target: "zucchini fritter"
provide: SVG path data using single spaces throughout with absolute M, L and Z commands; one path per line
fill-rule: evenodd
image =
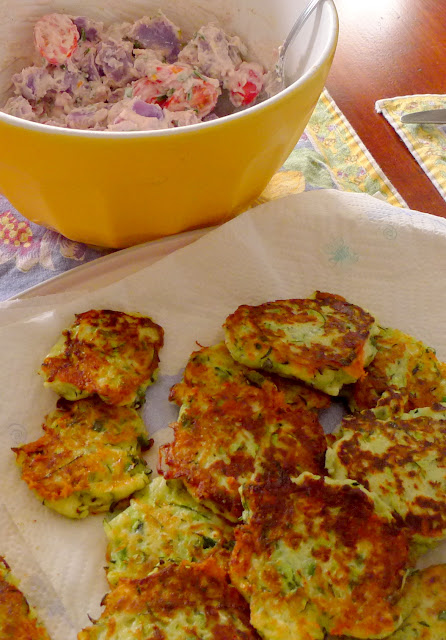
M 1 640 L 49 640 L 49 637 L 45 629 L 37 619 L 34 611 L 30 608 L 26 599 L 17 586 L 11 574 L 10 569 L 4 558 L 0 557 L 0 636 Z
M 283 392 L 286 403 L 292 405 L 296 409 L 313 409 L 317 411 L 328 407 L 331 402 L 330 397 L 318 390 L 308 386 L 298 381 L 288 379 L 272 374 L 268 374 L 254 370 L 235 362 L 224 343 L 220 343 L 214 346 L 200 349 L 192 354 L 185 369 L 182 381 L 174 386 L 171 391 L 170 400 L 175 402 L 180 406 L 187 397 L 189 391 L 195 388 L 200 388 L 211 394 L 220 390 L 223 384 L 230 382 L 246 385 L 247 381 L 251 384 L 261 386 L 266 379 L 272 381 L 279 390 Z
M 111 586 L 115 586 L 123 578 L 139 579 L 145 577 L 157 566 L 165 563 L 200 562 L 210 555 L 221 554 L 226 560 L 230 557 L 228 551 L 232 546 L 233 528 L 207 508 L 201 505 L 189 494 L 180 481 L 175 480 L 167 481 L 159 476 L 133 498 L 129 507 L 111 520 L 104 523 L 105 532 L 108 538 L 107 557 L 108 563 L 107 578 Z
M 228 583 L 226 573 L 216 562 L 214 558 L 210 558 L 202 563 L 171 565 L 156 571 L 142 580 L 124 580 L 110 593 L 105 597 L 105 609 L 98 621 L 78 634 L 78 640 L 184 640 L 188 638 L 196 640 L 259 640 L 258 636 L 249 623 L 249 607 L 240 594 Z
M 327 452 L 326 465 L 330 475 L 338 479 L 349 478 L 355 480 L 377 495 L 385 502 L 408 529 L 419 551 L 446 537 L 446 407 L 437 404 L 437 409 L 418 409 L 391 420 L 377 420 L 372 411 L 345 418 L 341 426 L 340 437 Z
M 429 567 L 410 576 L 404 591 L 404 599 L 411 608 L 411 613 L 404 621 L 400 629 L 390 636 L 388 640 L 445 640 L 446 636 L 446 564 Z
M 417 571 L 409 577 L 404 588 L 401 604 L 404 620 L 401 626 L 397 631 L 386 638 L 386 640 L 445 640 L 446 636 L 446 565 L 431 566 L 421 571 Z M 351 640 L 353 638 L 328 636 L 326 640 Z
M 377 351 L 376 356 L 367 368 L 366 375 L 359 379 L 349 390 L 350 405 L 353 410 L 361 410 L 374 408 L 382 395 L 390 389 L 397 390 L 405 396 L 405 412 L 420 407 L 426 407 L 441 401 L 446 401 L 446 365 L 438 361 L 434 350 L 412 337 L 403 333 L 397 329 L 383 328 L 375 340 Z
M 70 328 L 64 331 L 61 338 L 51 350 L 45 359 L 39 372 L 45 379 L 45 385 L 66 399 L 72 401 L 98 394 L 104 402 L 116 405 L 136 405 L 142 403 L 147 387 L 154 382 L 159 362 L 159 352 L 163 344 L 163 329 L 147 317 L 108 310 L 91 310 L 77 315 L 76 320 Z
M 325 438 L 315 410 L 306 409 L 304 402 L 297 404 L 288 403 L 285 395 L 271 379 L 234 362 L 223 343 L 194 352 L 184 372 L 184 381 L 173 387 L 170 398 L 182 403 L 178 420 L 174 425 L 175 440 L 161 448 L 162 457 L 169 468 L 164 472 L 165 478 L 181 478 L 195 498 L 230 521 L 237 522 L 243 512 L 238 488 L 241 484 L 267 472 L 284 472 L 295 475 L 305 470 L 324 474 Z
M 272 380 L 279 390 L 283 392 L 286 403 L 292 406 L 295 410 L 300 410 L 304 409 L 311 410 L 318 412 L 323 409 L 327 409 L 331 405 L 332 399 L 329 395 L 317 389 L 299 381 L 285 378 L 275 374 L 267 374 L 263 371 L 261 375 L 266 375 Z M 253 369 L 251 375 L 255 375 Z
M 370 363 L 376 352 L 373 339 L 379 329 L 371 315 L 359 307 L 348 302 L 340 296 L 316 291 L 313 299 L 277 300 L 256 306 L 241 305 L 224 323 L 226 345 L 235 360 L 249 367 L 277 373 L 282 376 L 301 380 L 335 397 L 344 384 L 354 382 L 364 374 L 364 367 Z
M 73 518 L 83 518 L 89 514 L 108 510 L 111 504 L 127 497 L 147 484 L 149 471 L 140 455 L 142 450 L 148 449 L 150 445 L 145 425 L 136 411 L 132 408 L 107 405 L 97 398 L 90 398 L 71 403 L 59 398 L 56 410 L 47 415 L 43 427 L 45 434 L 38 440 L 13 449 L 22 472 L 22 478 L 46 505 L 65 516 Z
M 381 638 L 392 632 L 402 623 L 398 603 L 409 562 L 408 544 L 405 534 L 396 524 L 387 508 L 362 487 L 352 481 L 342 482 L 316 476 L 306 472 L 295 479 L 284 477 L 265 484 L 253 484 L 244 487 L 245 517 L 248 523 L 235 529 L 236 544 L 231 558 L 230 571 L 232 582 L 250 603 L 252 624 L 266 640 L 322 640 L 325 630 L 335 635 L 347 634 L 360 638 Z

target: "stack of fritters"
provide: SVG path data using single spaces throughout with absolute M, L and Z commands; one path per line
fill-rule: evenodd
M 404 621 L 397 631 L 386 637 L 386 640 L 444 640 L 446 636 L 446 565 L 434 565 L 420 571 L 416 571 L 409 576 L 405 585 L 400 605 L 403 615 Z M 350 640 L 346 637 L 327 635 L 325 640 Z
M 171 399 L 181 405 L 178 421 L 174 426 L 175 440 L 162 448 L 163 459 L 170 468 L 164 474 L 166 478 L 181 478 L 191 493 L 199 500 L 232 522 L 238 522 L 243 513 L 239 490 L 241 485 L 270 470 L 296 475 L 305 470 L 323 474 L 324 466 L 325 440 L 322 428 L 318 421 L 316 410 L 308 407 L 320 404 L 320 394 L 307 389 L 305 400 L 299 400 L 297 385 L 283 389 L 270 378 L 235 362 L 224 344 L 202 349 L 193 354 L 186 368 L 183 381 L 172 389 Z
M 224 323 L 226 345 L 235 360 L 249 367 L 300 380 L 334 396 L 338 395 L 343 385 L 354 382 L 364 374 L 364 369 L 372 360 L 376 352 L 373 339 L 380 331 L 373 318 L 367 311 L 347 302 L 342 296 L 317 291 L 311 299 L 283 300 L 265 303 L 255 307 L 242 304 Z
M 141 483 L 125 511 L 110 514 L 104 524 L 108 541 L 106 570 L 110 589 L 101 618 L 79 633 L 79 640 L 172 640 L 190 638 L 205 640 L 316 640 L 333 639 L 446 640 L 446 564 L 412 574 L 416 557 L 446 536 L 446 407 L 438 404 L 446 395 L 445 367 L 430 348 L 398 331 L 379 327 L 370 313 L 334 294 L 317 292 L 310 299 L 273 301 L 257 306 L 241 306 L 225 320 L 225 342 L 192 353 L 181 381 L 171 389 L 170 400 L 181 406 L 172 442 L 160 448 L 162 474 L 145 486 L 147 477 L 133 445 L 144 430 L 130 414 L 133 408 L 107 405 L 108 413 L 96 415 L 104 401 L 118 405 L 138 402 L 141 391 L 153 379 L 163 332 L 149 321 L 142 332 L 151 344 L 143 358 L 149 378 L 120 379 L 128 368 L 127 338 L 122 342 L 109 328 L 121 326 L 125 319 L 108 311 L 82 313 L 42 366 L 47 382 L 69 398 L 97 394 L 100 398 L 60 402 L 59 409 L 47 418 L 44 438 L 16 450 L 26 481 L 60 493 L 55 506 L 49 492 L 46 504 L 70 515 L 107 508 L 127 492 L 117 488 L 121 479 L 131 495 Z M 338 395 L 347 396 L 353 412 L 331 438 L 329 447 L 317 415 Z M 77 367 L 94 362 L 93 374 L 77 375 Z M 85 489 L 79 470 L 84 463 L 91 481 Z M 126 327 L 133 337 L 139 324 L 133 316 Z M 122 443 L 122 460 L 116 465 L 111 458 Z M 127 363 L 116 367 L 115 353 L 122 353 Z M 42 476 L 45 465 L 52 470 L 48 477 Z
M 360 638 L 380 638 L 394 631 L 402 623 L 397 604 L 408 566 L 408 546 L 406 537 L 387 510 L 357 483 L 350 481 L 341 482 L 306 473 L 296 479 L 285 476 L 246 486 L 243 492 L 246 505 L 245 524 L 235 530 L 236 543 L 232 557 L 230 571 L 233 582 L 250 603 L 252 624 L 264 638 L 275 640 L 290 638 L 294 640 L 323 639 L 325 630 L 337 635 L 350 634 Z
M 70 518 L 83 518 L 89 514 L 108 510 L 112 504 L 127 497 L 147 484 L 149 471 L 140 453 L 150 447 L 146 427 L 134 407 L 141 404 L 146 387 L 154 381 L 159 361 L 159 351 L 163 343 L 163 330 L 149 318 L 108 310 L 92 310 L 76 316 L 74 324 L 64 332 L 61 338 L 44 361 L 40 372 L 45 378 L 45 385 L 64 397 L 58 401 L 57 409 L 47 416 L 43 425 L 45 435 L 36 441 L 14 448 L 23 478 L 47 506 Z
M 446 386 L 443 367 L 431 349 L 399 332 L 380 328 L 369 313 L 336 295 L 317 292 L 311 299 L 277 301 L 253 307 L 243 305 L 225 320 L 225 343 L 195 351 L 187 365 L 182 382 L 172 389 L 171 399 L 181 406 L 173 442 L 162 448 L 161 457 L 166 466 L 165 478 L 181 478 L 197 500 L 232 521 L 245 523 L 235 527 L 236 544 L 229 564 L 232 582 L 250 603 L 251 622 L 265 640 L 322 640 L 328 632 L 334 637 L 381 638 L 397 632 L 416 604 L 405 595 L 404 584 L 417 554 L 442 538 L 446 478 L 441 407 L 402 416 L 403 423 L 395 422 L 402 412 L 442 400 Z M 377 465 L 388 482 L 380 487 L 350 466 L 341 473 L 334 469 L 334 454 L 348 428 L 355 434 L 352 446 L 357 466 L 373 464 L 357 438 L 357 433 L 376 429 L 380 428 Z M 377 407 L 376 411 L 351 416 L 336 436 L 325 468 L 325 442 L 316 412 L 327 405 L 327 395 L 349 395 L 353 409 L 360 405 L 354 401 L 360 397 L 364 407 Z M 391 454 L 385 449 L 383 431 L 391 444 L 397 442 Z M 392 420 L 377 420 L 380 415 L 392 416 Z M 384 497 L 396 493 L 393 500 Z
M 124 580 L 104 598 L 105 609 L 99 620 L 93 625 L 80 632 L 78 636 L 79 640 L 131 639 L 138 640 L 184 640 L 188 638 L 207 640 L 261 640 L 249 623 L 249 606 L 235 588 L 228 583 L 225 572 L 212 557 L 203 562 L 191 564 L 171 564 L 140 580 Z
M 418 553 L 446 538 L 446 406 L 435 405 L 431 408 L 417 409 L 391 420 L 380 420 L 370 411 L 343 419 L 337 442 L 327 452 L 326 461 L 327 469 L 332 477 L 340 479 L 350 478 L 359 482 L 387 504 L 418 548 Z
M 37 618 L 35 613 L 20 590 L 11 574 L 10 568 L 4 558 L 0 557 L 0 636 L 1 640 L 49 640 L 49 637 L 44 627 Z
M 97 639 L 146 638 L 173 640 L 189 637 L 206 640 L 252 640 L 260 638 L 249 622 L 249 606 L 228 580 L 228 565 L 233 544 L 233 526 L 198 502 L 187 491 L 180 480 L 152 479 L 147 488 L 135 495 L 127 509 L 104 523 L 108 540 L 107 555 L 107 577 L 112 590 L 105 598 L 105 608 L 99 620 L 79 634 L 79 640 Z
M 181 406 L 178 422 L 174 425 L 175 440 L 161 449 L 163 460 L 167 463 L 166 480 L 155 480 L 132 500 L 130 507 L 105 524 L 108 538 L 108 578 L 113 590 L 106 600 L 106 609 L 98 622 L 79 637 L 119 637 L 118 627 L 129 624 L 141 633 L 157 637 L 153 628 L 154 621 L 146 612 L 154 612 L 161 621 L 155 632 L 161 637 L 174 638 L 178 632 L 176 600 L 184 588 L 172 579 L 166 582 L 165 576 L 182 576 L 187 568 L 198 576 L 206 575 L 209 567 L 219 567 L 218 580 L 223 594 L 228 587 L 227 565 L 232 544 L 232 529 L 220 516 L 238 525 L 243 512 L 240 492 L 243 486 L 253 482 L 267 482 L 268 478 L 295 477 L 305 471 L 323 475 L 326 445 L 323 431 L 318 419 L 318 410 L 329 405 L 327 396 L 297 380 L 283 378 L 272 372 L 260 372 L 234 361 L 225 344 L 221 343 L 192 353 L 181 383 L 173 387 L 170 398 Z M 194 614 L 182 614 L 181 637 L 220 638 L 257 637 L 247 618 L 241 630 L 238 605 L 231 614 L 237 628 L 216 628 L 208 619 L 207 628 L 196 623 L 208 617 L 209 604 L 201 599 L 194 602 Z M 158 613 L 158 590 L 161 583 L 172 605 L 173 623 L 168 625 Z M 361 360 L 365 342 L 369 344 L 369 331 L 363 331 L 350 348 L 343 344 L 350 362 Z M 131 615 L 126 593 L 136 600 Z M 373 326 L 373 320 L 366 312 L 367 326 Z M 319 321 L 319 316 L 313 315 L 308 322 Z M 359 317 L 360 309 L 356 307 L 352 316 Z M 341 299 L 335 296 L 332 303 L 339 305 Z M 342 303 L 343 310 L 349 309 L 348 303 Z M 142 577 L 145 572 L 151 572 L 148 578 Z
M 438 402 L 446 401 L 446 365 L 438 361 L 434 349 L 398 330 L 390 328 L 381 328 L 380 332 L 375 338 L 375 343 L 377 350 L 376 356 L 367 368 L 366 374 L 347 390 L 351 407 L 353 411 L 375 408 L 383 394 L 390 391 L 397 392 L 402 396 L 403 408 L 406 412 L 421 407 L 428 407 Z

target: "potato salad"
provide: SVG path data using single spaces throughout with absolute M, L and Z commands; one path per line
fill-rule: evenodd
M 143 17 L 132 23 L 113 24 L 108 26 L 83 16 L 79 17 L 56 13 L 44 15 L 34 24 L 34 40 L 37 61 L 13 76 L 14 95 L 8 99 L 2 109 L 5 113 L 31 121 L 60 127 L 88 130 L 133 131 L 157 130 L 194 124 L 223 116 L 237 108 L 253 105 L 261 92 L 265 90 L 268 74 L 260 63 L 248 59 L 247 47 L 238 36 L 226 34 L 219 26 L 211 23 L 201 27 L 187 43 L 182 41 L 180 28 L 161 13 L 151 17 Z

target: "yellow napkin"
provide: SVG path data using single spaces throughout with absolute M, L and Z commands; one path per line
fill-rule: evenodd
M 446 95 L 440 94 L 426 94 L 421 95 L 403 96 L 378 100 L 375 105 L 377 112 L 382 114 L 394 128 L 409 150 L 425 172 L 445 200 L 446 198 L 446 125 L 418 124 L 401 124 L 401 115 L 426 110 L 446 108 Z

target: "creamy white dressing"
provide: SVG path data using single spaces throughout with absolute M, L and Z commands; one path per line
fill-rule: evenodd
M 53 13 L 40 18 L 34 26 L 35 45 L 39 56 L 38 62 L 23 69 L 12 77 L 14 95 L 7 100 L 2 109 L 5 113 L 36 122 L 70 128 L 121 131 L 156 130 L 188 125 L 222 116 L 236 108 L 250 106 L 269 83 L 266 71 L 261 64 L 247 59 L 247 47 L 238 36 L 228 35 L 216 24 L 205 25 L 186 43 L 182 41 L 180 28 L 161 13 L 151 17 L 143 17 L 133 22 L 114 23 L 110 27 L 85 17 Z

